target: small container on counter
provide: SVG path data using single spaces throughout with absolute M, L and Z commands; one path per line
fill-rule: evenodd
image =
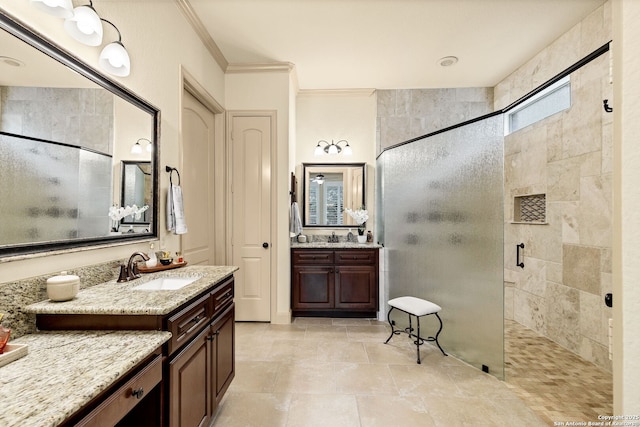
M 64 270 L 61 275 L 50 277 L 52 278 L 47 279 L 47 296 L 53 301 L 68 301 L 73 299 L 78 293 L 80 286 L 80 278 L 75 275 L 67 275 Z

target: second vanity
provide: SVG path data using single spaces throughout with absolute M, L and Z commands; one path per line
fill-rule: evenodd
M 30 305 L 24 311 L 36 314 L 37 328 L 47 334 L 55 334 L 64 331 L 164 331 L 172 333 L 155 357 L 150 358 L 148 364 L 139 368 L 142 377 L 154 377 L 152 382 L 161 383 L 150 412 L 161 412 L 161 421 L 157 425 L 186 427 L 208 425 L 215 415 L 218 406 L 235 374 L 234 349 L 235 345 L 233 273 L 238 267 L 189 266 L 176 270 L 150 274 L 129 282 L 119 283 L 112 281 L 83 290 L 73 300 L 60 303 L 45 301 Z M 111 406 L 107 411 L 124 411 L 117 395 L 103 398 L 99 404 L 92 402 L 69 418 L 64 423 L 87 425 L 92 425 L 91 415 L 104 406 Z M 138 286 L 162 278 L 170 279 L 181 278 L 193 281 L 176 289 L 146 289 Z M 124 394 L 144 393 L 129 387 Z
M 376 317 L 379 298 L 379 245 L 348 243 L 293 243 L 291 247 L 291 258 L 292 314 L 296 316 L 370 317 Z

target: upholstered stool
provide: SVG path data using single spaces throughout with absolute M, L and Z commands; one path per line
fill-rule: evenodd
M 443 327 L 442 321 L 438 314 L 441 309 L 438 305 L 426 300 L 410 296 L 403 296 L 388 301 L 390 308 L 387 317 L 389 323 L 391 327 L 391 334 L 384 344 L 388 343 L 394 334 L 407 333 L 410 338 L 414 338 L 417 350 L 417 363 L 421 364 L 420 355 L 420 346 L 426 341 L 434 341 L 444 356 L 447 356 L 438 341 L 438 337 Z M 440 322 L 440 326 L 434 337 L 420 338 L 420 316 L 435 315 Z M 395 329 L 390 316 L 393 308 L 409 314 L 409 327 L 404 330 Z M 412 316 L 415 316 L 417 320 L 417 333 L 413 334 L 412 320 Z

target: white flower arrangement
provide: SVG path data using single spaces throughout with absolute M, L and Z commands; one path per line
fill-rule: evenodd
M 146 211 L 150 206 L 146 205 L 139 208 L 135 204 L 131 206 L 119 207 L 116 205 L 111 206 L 108 213 L 109 217 L 113 222 L 112 231 L 118 231 L 120 223 L 122 219 L 128 216 L 133 216 L 137 220 L 141 218 L 142 213 Z
M 347 214 L 351 216 L 358 226 L 358 233 L 363 236 L 365 229 L 365 225 L 364 225 L 369 218 L 368 211 L 365 209 L 351 210 L 353 209 L 346 208 L 345 211 Z

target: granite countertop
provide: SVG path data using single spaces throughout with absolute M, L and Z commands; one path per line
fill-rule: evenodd
M 337 243 L 319 242 L 311 242 L 303 243 L 291 242 L 291 248 L 300 249 L 319 249 L 317 248 L 326 249 L 363 249 L 382 248 L 383 246 L 379 244 L 373 243 L 363 243 L 341 242 Z
M 169 313 L 231 275 L 239 268 L 234 266 L 187 266 L 180 268 L 142 275 L 142 277 L 128 282 L 118 283 L 114 280 L 85 289 L 80 291 L 73 300 L 64 302 L 43 301 L 24 307 L 24 312 L 42 314 L 101 314 L 124 315 L 163 315 Z M 177 290 L 132 290 L 133 287 L 159 277 L 179 277 L 202 276 L 198 280 Z
M 155 331 L 64 331 L 60 332 L 45 332 L 28 335 L 11 341 L 11 344 L 27 344 L 30 352 L 25 356 L 0 368 L 0 399 L 2 406 L 0 413 L 0 425 L 13 426 L 48 427 L 58 425 L 111 385 L 124 374 L 147 357 L 172 336 L 169 332 Z

